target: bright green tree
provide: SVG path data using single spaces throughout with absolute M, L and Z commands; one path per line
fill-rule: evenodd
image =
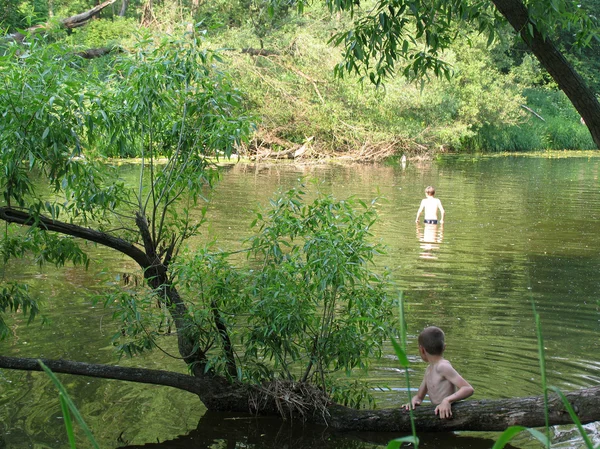
M 140 266 L 147 288 L 135 292 L 120 290 L 109 292 L 106 300 L 121 323 L 115 343 L 123 354 L 132 355 L 154 348 L 163 313 L 171 320 L 177 337 L 179 355 L 193 376 L 177 384 L 197 393 L 208 408 L 247 411 L 252 386 L 264 381 L 319 384 L 312 391 L 325 407 L 332 373 L 366 367 L 368 358 L 380 353 L 391 314 L 386 280 L 377 276 L 369 265 L 381 248 L 368 242 L 375 217 L 373 205 L 321 196 L 308 206 L 302 193 L 294 190 L 273 201 L 273 210 L 257 214 L 258 231 L 248 248 L 254 259 L 251 268 L 235 268 L 224 256 L 201 252 L 183 259 L 179 253 L 191 236 L 197 235 L 204 220 L 203 202 L 219 175 L 216 160 L 228 156 L 250 131 L 250 120 L 242 114 L 240 95 L 227 75 L 219 70 L 219 55 L 207 49 L 191 34 L 180 40 L 144 38 L 134 50 L 97 65 L 70 55 L 66 49 L 32 40 L 25 59 L 16 43 L 0 59 L 0 108 L 5 112 L 0 125 L 0 191 L 0 219 L 6 223 L 0 249 L 4 262 L 31 254 L 39 264 L 89 264 L 84 242 L 97 243 L 127 256 Z M 6 338 L 9 332 L 2 318 L 7 311 L 20 312 L 33 320 L 39 307 L 28 287 L 2 280 L 0 299 L 0 330 Z M 90 371 L 62 360 L 61 366 L 45 361 L 53 371 L 80 374 L 104 372 L 106 377 L 132 380 L 131 371 L 116 367 L 97 367 Z M 125 181 L 106 158 L 134 155 L 141 158 L 135 182 Z M 364 390 L 340 398 L 356 405 L 365 397 Z M 15 367 L 9 359 L 0 357 L 0 367 Z M 275 393 L 261 407 L 272 410 Z M 29 362 L 21 360 L 17 366 L 29 369 Z M 227 390 L 231 399 L 221 400 Z
M 474 2 L 466 0 L 376 0 L 370 3 L 353 0 L 325 0 L 331 11 L 348 11 L 354 19 L 351 29 L 339 33 L 332 41 L 343 47 L 343 61 L 336 67 L 336 73 L 341 76 L 345 73 L 356 73 L 376 84 L 381 83 L 384 78 L 400 73 L 409 78 L 424 77 L 431 71 L 438 76 L 450 76 L 451 68 L 443 59 L 444 52 L 464 30 L 477 30 L 487 36 L 490 43 L 496 36 L 499 28 L 509 24 L 565 93 L 585 121 L 596 144 L 600 149 L 600 104 L 596 96 L 554 43 L 558 31 L 569 30 L 574 37 L 573 44 L 579 47 L 599 44 L 597 17 L 572 0 L 497 0 Z

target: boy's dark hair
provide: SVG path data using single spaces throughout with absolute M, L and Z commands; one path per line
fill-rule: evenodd
M 427 195 L 434 196 L 435 194 L 435 188 L 432 186 L 427 186 L 425 190 L 425 191 Z
M 444 333 L 440 328 L 433 326 L 425 328 L 420 334 L 419 333 L 418 342 L 425 350 L 428 354 L 433 355 L 442 355 L 444 351 L 445 347 L 445 337 Z

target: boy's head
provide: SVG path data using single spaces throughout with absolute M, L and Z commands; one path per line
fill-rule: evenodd
M 426 195 L 429 196 L 435 196 L 435 188 L 432 186 L 427 186 L 425 190 Z
M 440 328 L 433 326 L 425 328 L 419 335 L 418 340 L 419 345 L 429 354 L 436 356 L 443 354 L 445 347 L 445 337 L 444 333 Z

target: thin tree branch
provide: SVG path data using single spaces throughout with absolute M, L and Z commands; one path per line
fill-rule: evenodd
M 151 261 L 145 253 L 130 242 L 103 232 L 73 224 L 63 222 L 40 215 L 35 216 L 27 212 L 10 207 L 0 207 L 0 219 L 10 223 L 42 228 L 48 231 L 52 231 L 94 242 L 116 250 L 130 257 L 138 263 L 142 268 L 146 268 L 151 265 Z

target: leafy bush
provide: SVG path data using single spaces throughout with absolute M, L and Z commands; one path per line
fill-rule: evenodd
M 212 328 L 212 332 L 199 336 L 201 348 L 213 348 L 210 366 L 222 374 L 225 367 L 224 342 L 218 328 L 207 324 L 214 321 L 216 315 L 233 337 L 241 368 L 238 377 L 250 382 L 276 381 L 311 381 L 343 402 L 355 405 L 371 400 L 361 382 L 349 382 L 342 388 L 343 380 L 335 373 L 342 372 L 348 375 L 356 368 L 366 368 L 370 359 L 379 357 L 393 316 L 387 275 L 377 275 L 369 265 L 382 250 L 381 246 L 368 242 L 372 238 L 370 230 L 376 219 L 374 207 L 355 199 L 339 200 L 319 194 L 312 203 L 306 203 L 302 189 L 293 189 L 270 201 L 270 209 L 257 213 L 253 225 L 258 231 L 249 241 L 250 260 L 247 266 L 236 267 L 222 254 L 213 255 L 206 251 L 199 252 L 174 267 L 180 287 L 196 293 L 193 315 L 199 329 Z
M 87 26 L 74 29 L 72 34 L 66 38 L 66 42 L 72 45 L 88 48 L 96 48 L 122 44 L 122 43 L 131 41 L 133 37 L 132 32 L 137 29 L 137 24 L 135 20 L 131 18 L 116 17 L 112 20 L 99 20 L 91 21 Z

